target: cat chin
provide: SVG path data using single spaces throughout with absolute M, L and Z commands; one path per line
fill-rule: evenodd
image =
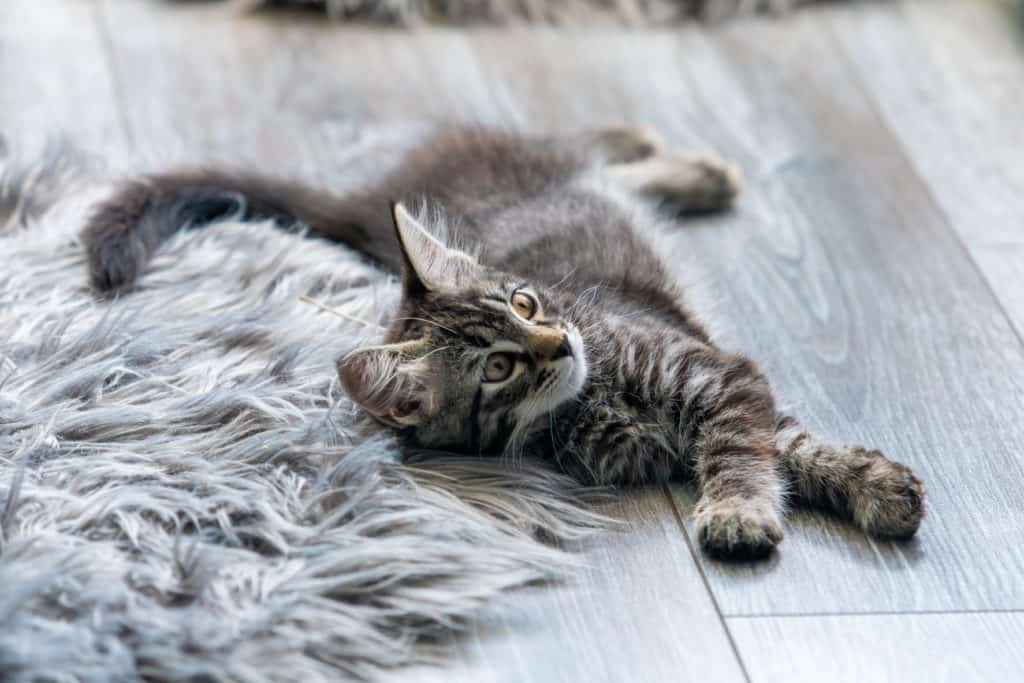
M 586 383 L 588 370 L 588 365 L 583 350 L 582 342 L 578 334 L 570 333 L 569 338 L 573 352 L 572 356 L 556 361 L 557 374 L 544 391 L 533 400 L 526 401 L 517 408 L 516 412 L 518 424 L 534 426 L 540 421 L 547 422 L 547 416 L 563 404 L 574 399 L 579 395 Z

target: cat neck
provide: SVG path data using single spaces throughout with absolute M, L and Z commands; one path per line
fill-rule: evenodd
M 589 320 L 579 321 L 589 368 L 587 381 L 576 399 L 565 403 L 536 425 L 529 443 L 536 452 L 558 458 L 562 454 L 588 448 L 593 444 L 595 433 L 607 433 L 610 424 L 632 425 L 634 431 L 641 425 L 649 428 L 650 436 L 658 441 L 665 432 L 673 430 L 672 416 L 676 415 L 682 360 L 688 351 L 709 346 L 704 340 L 691 335 L 657 316 L 620 316 L 606 312 Z

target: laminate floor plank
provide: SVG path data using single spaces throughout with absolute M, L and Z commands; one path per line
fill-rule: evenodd
M 931 683 L 982 683 L 1024 680 L 1024 661 L 1019 644 L 1024 640 L 1024 612 L 994 613 L 975 613 L 849 616 L 730 619 L 729 625 L 751 674 L 752 683 L 866 683 L 904 683 L 908 681 L 927 681 Z
M 831 29 L 863 85 L 877 101 L 883 119 L 909 153 L 911 160 L 1015 323 L 1018 332 L 1024 335 L 1024 278 L 1019 277 L 1024 238 L 1024 169 L 1019 152 L 1024 146 L 1024 38 L 1020 13 L 1011 3 L 994 0 L 912 0 L 885 8 L 854 7 L 830 15 Z
M 718 298 L 723 343 L 747 352 L 764 365 L 784 402 L 827 440 L 867 444 L 913 466 L 928 488 L 928 514 L 918 538 L 906 544 L 872 541 L 846 526 L 812 513 L 795 514 L 777 560 L 764 565 L 734 566 L 701 560 L 722 610 L 727 615 L 1020 608 L 1024 605 L 1023 525 L 1016 480 L 1024 471 L 1019 455 L 1024 433 L 1019 417 L 1024 398 L 1024 347 L 903 147 L 879 117 L 877 105 L 836 50 L 827 25 L 831 11 L 809 11 L 782 22 L 746 22 L 697 40 L 680 39 L 679 67 L 704 99 L 733 103 L 707 123 L 724 154 L 747 160 L 748 189 L 733 215 L 678 234 L 676 248 L 709 265 L 709 288 Z M 676 501 L 687 518 L 694 503 L 692 490 L 681 487 Z
M 658 490 L 626 497 L 610 513 L 629 522 L 627 530 L 607 536 L 581 558 L 588 564 L 572 584 L 513 596 L 515 607 L 476 624 L 469 635 L 451 640 L 452 657 L 443 668 L 410 672 L 407 680 L 420 682 L 449 681 L 574 683 L 578 681 L 741 681 L 746 680 L 687 548 L 677 542 L 681 537 L 670 507 Z
M 47 141 L 70 140 L 79 146 L 111 153 L 125 145 L 125 132 L 119 114 L 115 83 L 111 72 L 103 35 L 93 0 L 4 0 L 0 5 L 0 134 L 10 148 L 19 151 L 34 150 Z

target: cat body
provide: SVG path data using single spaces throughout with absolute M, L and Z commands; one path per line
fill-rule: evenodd
M 786 493 L 850 519 L 872 535 L 902 538 L 915 534 L 923 514 L 923 488 L 907 468 L 865 448 L 823 445 L 790 418 L 777 415 L 768 381 L 752 361 L 718 347 L 685 304 L 683 294 L 647 238 L 658 220 L 654 203 L 666 201 L 687 212 L 725 208 L 739 189 L 739 174 L 730 164 L 711 156 L 666 152 L 652 132 L 633 128 L 610 129 L 557 138 L 533 138 L 477 128 L 451 128 L 437 133 L 418 147 L 384 180 L 338 196 L 262 176 L 206 171 L 159 175 L 128 184 L 97 210 L 85 231 L 93 285 L 105 293 L 129 288 L 158 244 L 182 227 L 198 227 L 226 214 L 276 218 L 280 223 L 307 225 L 314 234 L 349 244 L 403 277 L 404 296 L 381 345 L 356 350 L 339 360 L 339 375 L 349 395 L 377 420 L 398 430 L 410 447 L 478 454 L 539 454 L 585 482 L 618 485 L 694 477 L 700 490 L 695 520 L 702 545 L 715 556 L 737 558 L 764 557 L 782 538 L 782 515 Z

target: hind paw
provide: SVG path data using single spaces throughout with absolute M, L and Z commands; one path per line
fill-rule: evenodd
M 736 165 L 713 154 L 676 153 L 671 155 L 655 156 L 638 162 L 609 167 L 608 171 L 614 180 L 629 190 L 674 204 L 684 211 L 701 212 L 720 210 L 729 206 L 742 187 L 742 174 Z
M 625 127 L 605 129 L 595 134 L 593 142 L 605 162 L 611 164 L 619 164 L 635 162 L 651 157 L 663 149 L 664 145 L 663 141 L 654 129 L 640 126 Z

